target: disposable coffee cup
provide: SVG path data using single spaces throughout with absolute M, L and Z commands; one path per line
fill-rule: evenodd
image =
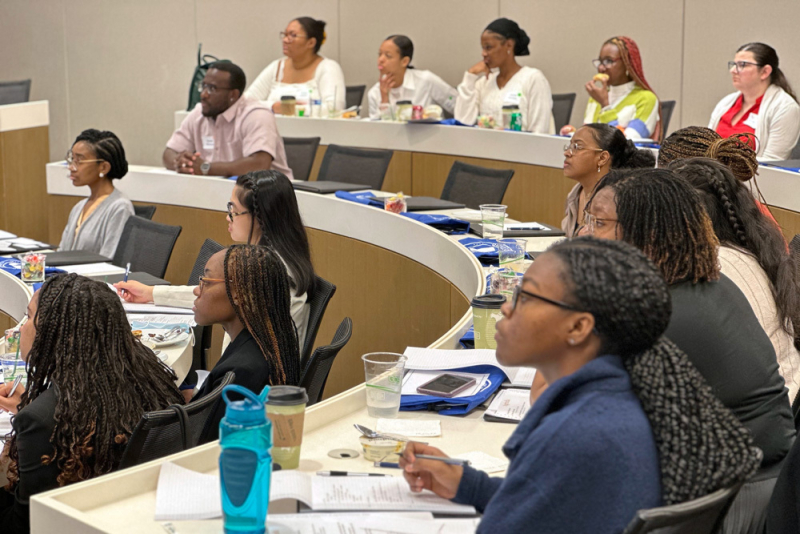
M 496 330 L 496 322 L 502 318 L 501 306 L 506 302 L 506 296 L 500 294 L 479 295 L 472 299 L 471 304 L 473 315 L 474 337 L 474 345 L 476 349 L 496 349 L 496 342 L 494 337 Z
M 266 405 L 266 413 L 273 426 L 273 436 L 272 457 L 275 463 L 281 464 L 282 469 L 298 469 L 300 456 L 303 433 L 304 417 L 308 398 L 305 388 L 293 386 L 274 386 L 270 388 Z

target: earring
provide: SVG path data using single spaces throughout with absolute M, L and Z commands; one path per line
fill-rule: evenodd
M 598 165 L 597 170 L 598 173 L 602 172 L 601 171 L 601 167 L 602 166 Z
M 99 177 L 102 178 L 104 177 L 104 173 L 99 173 Z
M 630 71 L 626 70 L 626 76 L 629 76 L 629 72 Z
M 508 55 L 512 54 L 511 53 L 511 51 L 509 50 L 507 50 Z
M 575 341 L 576 342 L 574 338 L 570 338 L 569 337 L 568 342 L 571 345 L 575 345 Z

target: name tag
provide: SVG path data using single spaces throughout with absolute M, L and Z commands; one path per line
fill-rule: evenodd
M 520 105 L 521 98 L 519 93 L 515 92 L 509 92 L 504 95 L 503 101 L 503 105 Z
M 754 129 L 756 129 L 759 116 L 758 114 L 750 113 L 747 118 L 744 122 L 745 125 Z
M 202 139 L 202 145 L 204 150 L 212 150 L 215 148 L 215 144 L 213 136 L 203 136 Z

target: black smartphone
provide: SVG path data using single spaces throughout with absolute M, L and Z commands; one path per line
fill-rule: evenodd
M 451 398 L 476 384 L 475 378 L 471 378 L 445 373 L 425 383 L 417 388 L 417 393 L 442 397 Z

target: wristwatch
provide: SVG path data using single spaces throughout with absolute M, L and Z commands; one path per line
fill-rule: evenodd
M 209 172 L 211 167 L 211 163 L 206 161 L 201 164 L 200 169 L 203 175 L 208 175 Z

